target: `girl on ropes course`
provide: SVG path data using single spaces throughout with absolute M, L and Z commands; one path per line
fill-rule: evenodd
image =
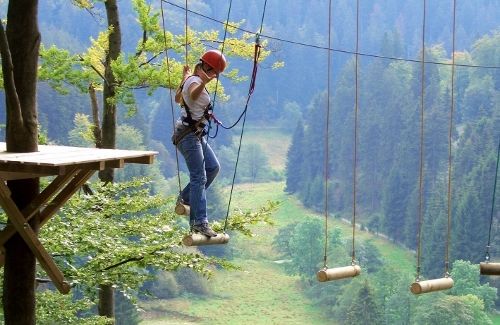
M 227 64 L 225 56 L 219 50 L 210 50 L 202 55 L 192 74 L 189 66 L 185 66 L 183 72 L 183 80 L 176 91 L 175 100 L 181 107 L 181 115 L 176 122 L 172 141 L 184 158 L 189 171 L 190 181 L 180 193 L 178 201 L 184 205 L 189 206 L 189 213 L 191 230 L 202 234 L 208 237 L 216 237 L 217 233 L 209 227 L 207 213 L 206 190 L 217 176 L 220 167 L 218 159 L 205 138 L 206 132 L 205 127 L 212 117 L 212 108 L 210 96 L 205 86 L 224 71 Z

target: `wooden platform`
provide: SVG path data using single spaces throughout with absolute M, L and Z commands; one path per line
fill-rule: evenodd
M 118 150 L 61 146 L 39 145 L 39 152 L 21 153 L 6 152 L 6 143 L 0 141 L 0 205 L 8 217 L 10 222 L 0 233 L 0 264 L 3 264 L 3 245 L 17 231 L 30 248 L 61 294 L 69 292 L 70 286 L 64 279 L 62 272 L 58 269 L 52 258 L 40 242 L 36 234 L 27 222 L 34 216 L 38 214 L 41 225 L 45 224 L 95 172 L 107 168 L 123 168 L 126 163 L 152 164 L 158 152 L 150 151 Z M 21 212 L 11 197 L 11 193 L 5 181 L 11 180 L 41 177 L 44 176 L 55 176 L 44 190 L 26 207 Z
M 5 180 L 64 174 L 75 167 L 90 170 L 102 170 L 105 168 L 122 168 L 125 163 L 130 163 L 151 164 L 154 160 L 154 156 L 158 153 L 153 151 L 143 151 L 89 148 L 62 146 L 39 145 L 39 151 L 30 153 L 16 153 L 6 152 L 6 146 L 5 142 L 0 142 L 0 178 Z

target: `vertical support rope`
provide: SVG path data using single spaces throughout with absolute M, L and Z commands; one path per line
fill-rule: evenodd
M 163 0 L 160 0 L 161 15 L 164 41 L 164 50 L 166 59 L 167 67 L 167 77 L 168 83 L 167 88 L 169 89 L 170 101 L 171 111 L 172 125 L 172 129 L 175 130 L 175 117 L 173 99 L 171 86 L 172 86 L 171 80 L 170 63 L 168 53 L 168 48 L 166 39 L 166 35 L 165 22 L 163 4 Z M 177 171 L 177 175 L 179 194 L 180 195 L 182 190 L 181 185 L 180 175 L 179 160 L 179 156 L 177 146 L 175 146 L 176 167 Z
M 231 10 L 232 8 L 232 0 L 230 0 L 228 10 L 224 31 L 223 39 L 221 49 L 221 53 L 224 53 L 226 40 Z M 218 87 L 219 83 L 219 75 L 217 75 L 216 80 L 213 99 L 212 100 L 212 107 L 213 111 L 215 107 L 215 100 L 217 96 Z M 210 129 L 210 124 L 209 127 Z
M 358 75 L 359 47 L 359 0 L 356 0 L 356 39 L 355 62 L 355 96 L 354 129 L 354 144 L 353 167 L 353 205 L 352 228 L 352 249 L 351 262 L 354 266 L 356 257 L 355 254 L 355 236 L 357 205 L 356 207 L 357 197 L 357 166 L 358 124 L 358 112 L 359 108 L 358 104 L 359 91 L 358 93 L 359 85 Z
M 456 0 L 453 1 L 453 2 L 452 47 L 451 53 L 452 57 L 451 74 L 451 95 L 450 120 L 449 124 L 448 145 L 448 185 L 447 208 L 447 236 L 446 240 L 445 263 L 445 276 L 449 276 L 449 250 L 451 234 L 451 220 L 452 208 L 451 204 L 452 192 L 452 144 L 453 124 L 455 107 L 454 94 L 455 68 L 455 37 L 456 15 Z
M 254 54 L 253 66 L 252 75 L 250 83 L 244 111 L 243 116 L 242 128 L 240 134 L 239 143 L 236 160 L 232 181 L 226 214 L 224 225 L 224 233 L 227 227 L 234 186 L 239 160 L 246 121 L 248 105 L 252 94 L 254 90 L 257 73 L 258 63 L 261 48 L 259 38 L 259 36 L 262 32 L 265 14 L 267 4 L 267 0 L 265 0 L 263 10 L 261 21 L 260 25 L 259 34 L 257 34 L 255 47 Z
M 423 218 L 423 189 L 424 167 L 424 113 L 425 81 L 424 77 L 425 75 L 425 42 L 426 20 L 426 0 L 423 0 L 422 34 L 421 59 L 421 85 L 420 108 L 420 152 L 419 175 L 419 194 L 418 217 L 417 246 L 417 256 L 416 277 L 416 281 L 419 281 L 420 277 L 421 259 L 421 242 Z
M 188 38 L 188 0 L 185 0 L 185 65 L 187 65 L 189 64 L 188 59 L 188 43 L 189 45 Z
M 325 234 L 324 253 L 324 268 L 327 268 L 328 237 L 328 214 L 329 209 L 328 204 L 328 190 L 329 168 L 329 136 L 330 114 L 330 100 L 331 66 L 331 25 L 332 21 L 331 16 L 332 6 L 332 2 L 333 1 L 329 0 L 328 23 L 328 35 L 327 76 L 327 85 L 326 116 L 325 139 L 325 146 L 324 153 L 325 151 L 324 166 L 324 207 L 325 225 L 324 230 Z
M 490 220 L 488 236 L 488 242 L 487 242 L 485 258 L 486 262 L 489 262 L 490 258 L 489 250 L 490 248 L 491 240 L 491 236 L 493 220 L 495 205 L 496 190 L 497 184 L 498 174 L 500 155 L 500 137 L 499 140 L 497 151 L 496 167 L 495 171 L 495 175 L 493 191 L 492 203 L 491 207 Z
M 225 49 L 225 45 L 226 41 L 229 22 L 232 6 L 232 0 L 230 0 L 224 29 L 223 42 L 222 40 L 221 53 L 223 54 Z M 218 88 L 219 82 L 219 75 L 216 76 L 216 81 L 213 98 L 212 99 L 212 111 L 216 110 L 215 109 L 215 101 L 217 97 Z M 208 122 L 207 142 L 208 144 L 208 139 L 217 137 L 218 131 L 219 123 L 216 123 L 216 128 L 215 135 L 211 136 L 210 133 L 212 127 L 210 119 Z
M 237 159 L 235 166 L 235 172 L 234 172 L 232 184 L 228 201 L 228 205 L 225 218 L 223 230 L 224 234 L 226 232 L 228 221 L 229 211 L 232 198 L 237 165 L 238 164 L 239 156 L 241 145 L 241 138 L 240 141 L 240 146 L 238 150 L 238 154 Z M 225 25 L 222 45 L 221 50 L 222 55 L 224 52 L 226 39 L 230 16 L 232 5 L 232 0 L 229 3 L 228 11 Z M 215 101 L 217 94 L 218 87 L 219 81 L 219 75 L 217 75 L 216 83 L 212 103 L 212 110 L 216 109 L 215 108 Z M 208 130 L 207 135 L 207 139 L 206 143 L 208 144 L 208 139 L 209 141 L 210 135 L 211 123 L 209 122 Z M 218 131 L 218 125 L 217 128 Z

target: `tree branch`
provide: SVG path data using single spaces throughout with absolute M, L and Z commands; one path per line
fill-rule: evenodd
M 139 67 L 141 67 L 150 63 L 151 62 L 163 53 L 165 51 L 161 51 L 161 52 L 156 54 L 153 56 L 148 60 L 147 61 L 140 64 Z
M 7 38 L 6 35 L 3 24 L 4 23 L 0 22 L 0 52 L 2 60 L 2 67 L 4 79 L 4 86 L 6 94 L 6 98 L 11 110 L 7 111 L 12 113 L 12 118 L 13 118 L 11 122 L 16 124 L 17 126 L 22 127 L 24 123 L 21 110 L 21 106 L 17 92 L 14 80 L 13 67 L 12 59 Z
M 115 268 L 122 265 L 130 262 L 139 261 L 145 258 L 143 257 L 145 256 L 141 256 L 137 257 L 132 257 L 107 267 L 103 269 L 101 269 L 101 273 L 103 271 L 107 271 L 113 268 Z
M 104 83 L 108 84 L 108 82 L 104 76 L 105 75 L 102 75 L 99 71 L 94 65 L 90 64 L 90 66 L 92 69 L 93 70 L 99 75 L 104 82 Z M 84 61 L 83 57 L 80 56 L 80 60 L 83 61 Z M 104 66 L 104 63 L 103 64 Z
M 96 94 L 94 85 L 90 83 L 89 88 L 89 95 L 91 100 L 91 104 L 93 121 L 93 132 L 96 148 L 102 148 L 102 131 L 100 126 L 99 111 L 99 107 Z
M 144 45 L 147 41 L 148 37 L 147 39 L 147 34 L 146 30 L 143 30 L 143 35 L 142 44 Z M 140 56 L 143 52 L 143 50 L 141 49 L 137 51 L 135 55 L 136 58 Z

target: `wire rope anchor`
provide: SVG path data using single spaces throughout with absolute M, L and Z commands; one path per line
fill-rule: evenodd
M 255 45 L 259 47 L 261 46 L 261 36 L 259 32 L 258 31 L 255 35 Z

